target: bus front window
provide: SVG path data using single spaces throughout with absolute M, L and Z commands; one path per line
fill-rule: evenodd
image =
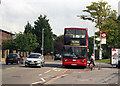
M 87 56 L 87 48 L 85 47 L 64 47 L 64 55 L 68 55 L 77 57 L 78 59 L 81 58 L 86 58 Z

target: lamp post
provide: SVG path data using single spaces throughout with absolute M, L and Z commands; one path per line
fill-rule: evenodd
M 102 31 L 100 31 L 100 45 L 99 56 L 99 60 L 103 59 L 102 58 L 102 54 L 101 43 L 101 37 Z M 101 68 L 101 63 L 99 61 L 99 65 L 98 70 L 102 69 Z
M 94 39 L 93 41 L 94 47 L 93 51 L 94 55 L 94 59 L 95 57 L 95 46 L 96 48 L 95 41 L 95 29 L 94 31 Z
M 44 53 L 44 29 L 42 29 L 42 46 L 41 48 L 42 52 L 42 56 Z

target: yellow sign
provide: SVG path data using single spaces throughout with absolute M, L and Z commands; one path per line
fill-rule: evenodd
M 70 45 L 74 45 L 79 46 L 80 45 L 79 41 L 75 40 L 72 40 Z
M 87 49 L 87 52 L 89 52 L 89 49 Z

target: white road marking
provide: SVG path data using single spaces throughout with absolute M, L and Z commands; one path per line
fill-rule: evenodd
M 38 84 L 46 81 L 45 80 L 44 78 L 41 78 L 42 81 L 40 81 L 32 83 L 33 84 Z
M 62 71 L 60 70 L 53 70 L 56 71 Z
M 40 81 L 39 82 L 35 82 L 31 84 L 37 84 L 42 82 Z
M 54 71 L 61 71 L 61 69 L 53 68 Z
M 45 82 L 45 79 L 43 78 L 40 79 L 44 82 Z
M 16 67 L 11 67 L 9 68 L 4 69 L 7 70 L 15 68 L 18 68 Z
M 53 68 L 53 70 L 56 70 L 58 68 Z
M 40 77 L 42 74 L 39 74 Z
M 45 72 L 43 73 L 47 73 L 51 71 L 52 70 L 49 70 Z

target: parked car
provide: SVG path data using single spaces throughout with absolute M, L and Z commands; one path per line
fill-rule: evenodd
M 11 64 L 15 63 L 19 64 L 19 63 L 23 64 L 23 59 L 24 58 L 20 57 L 20 55 L 16 53 L 14 54 L 12 53 L 8 55 L 6 59 L 6 64 L 7 66 L 10 62 Z
M 39 66 L 40 68 L 44 66 L 45 65 L 45 61 L 43 55 L 42 55 L 38 53 L 32 53 L 34 54 L 30 54 L 29 57 L 27 57 L 25 62 L 25 66 Z
M 54 60 L 61 60 L 62 58 L 62 56 L 57 54 L 57 56 L 56 54 Z

